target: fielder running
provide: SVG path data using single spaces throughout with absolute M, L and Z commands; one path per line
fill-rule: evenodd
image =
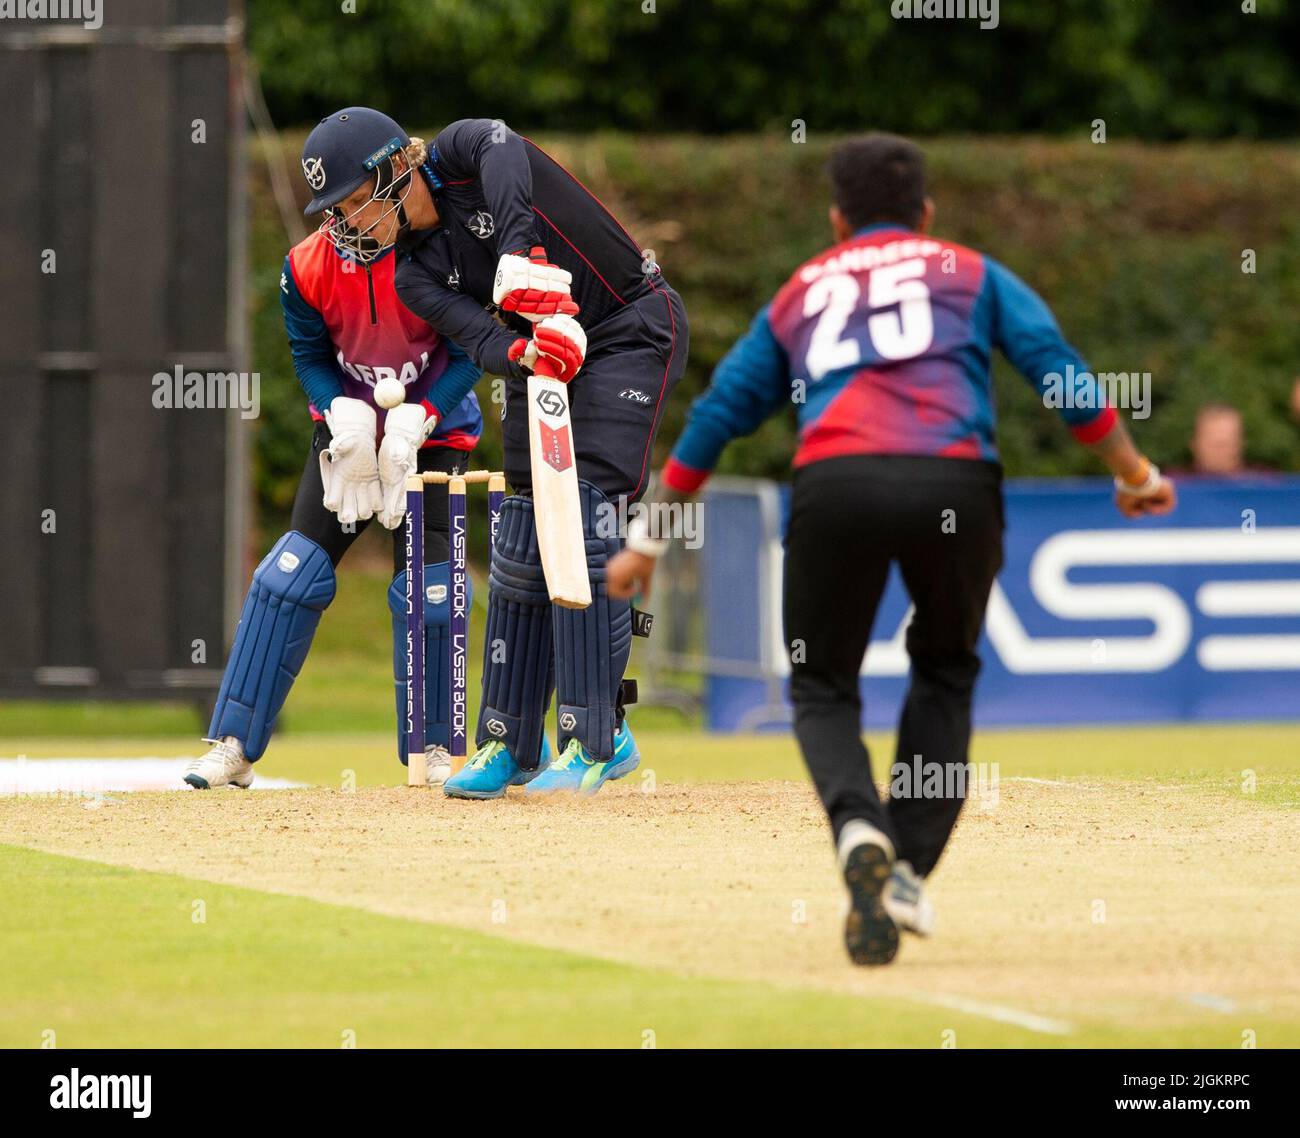
M 992 347 L 997 347 L 1115 475 L 1116 504 L 1125 517 L 1168 513 L 1175 505 L 1175 488 L 1137 450 L 1079 354 L 1064 340 L 1046 304 L 1005 267 L 977 252 L 928 235 L 934 211 L 926 192 L 922 152 L 903 138 L 875 135 L 842 144 L 831 157 L 833 246 L 800 267 L 719 365 L 663 472 L 664 497 L 676 500 L 698 492 L 727 444 L 794 402 L 800 428 L 786 546 L 783 607 L 796 738 L 829 818 L 851 901 L 845 936 L 849 955 L 856 964 L 885 964 L 897 954 L 899 927 L 925 935 L 934 919 L 921 882 L 934 870 L 960 813 L 964 778 L 942 780 L 958 792 L 946 797 L 879 797 L 860 732 L 859 672 L 891 563 L 897 563 L 914 607 L 906 638 L 912 676 L 898 726 L 896 764 L 921 761 L 964 774 L 970 736 L 972 694 L 980 664 L 976 649 L 990 588 L 1002 562 L 1003 511 L 990 368 Z M 666 538 L 647 531 L 641 518 L 607 571 L 609 591 L 621 597 L 647 587 Z M 1068 394 L 1059 389 L 1066 376 L 1077 377 Z
M 406 148 L 406 134 L 393 123 L 392 138 L 365 136 L 375 155 L 391 155 L 395 178 L 404 180 L 396 215 L 340 209 L 333 223 L 356 241 L 386 249 L 397 244 L 395 284 L 402 303 L 439 333 L 462 346 L 476 365 L 507 380 L 503 419 L 504 470 L 515 492 L 505 500 L 491 562 L 482 697 L 473 758 L 443 786 L 450 797 L 490 800 L 526 783 L 528 793 L 594 792 L 607 780 L 624 776 L 640 763 L 623 711 L 634 695 L 623 679 L 634 631 L 630 604 L 608 596 L 604 586 L 605 566 L 622 544 L 614 519 L 621 499 L 636 502 L 645 491 L 652 445 L 668 397 L 684 369 L 688 326 L 682 303 L 657 268 L 600 202 L 548 155 L 497 120 L 455 121 L 424 148 Z M 592 605 L 580 610 L 551 606 L 533 518 L 525 381 L 541 356 L 568 385 Z M 322 201 L 356 177 L 355 153 L 309 146 L 304 156 L 322 180 Z M 554 688 L 558 703 L 559 755 L 547 763 L 543 720 Z M 359 109 L 332 116 L 341 128 L 356 122 Z
M 254 572 L 209 729 L 212 750 L 189 765 L 183 779 L 198 790 L 225 785 L 247 787 L 309 648 L 321 614 L 335 596 L 335 568 L 373 516 L 388 529 L 398 529 L 405 510 L 405 478 L 414 471 L 464 472 L 483 426 L 472 388 L 482 373 L 455 344 L 399 303 L 394 288 L 394 251 L 336 222 L 337 216 L 362 213 L 379 225 L 396 224 L 412 175 L 401 148 L 413 144 L 389 118 L 359 107 L 322 121 L 307 139 L 301 164 L 313 196 L 306 214 L 330 211 L 324 226 L 289 251 L 280 279 L 280 297 L 296 374 L 306 393 L 314 426 L 311 447 L 292 511 L 289 529 Z M 429 491 L 425 512 L 426 781 L 437 784 L 449 776 L 446 636 L 449 622 L 447 488 L 439 485 Z M 405 578 L 402 533 L 394 533 L 394 578 L 388 594 L 393 623 L 398 755 L 405 764 Z M 407 401 L 386 412 L 376 407 L 375 386 L 385 379 L 403 384 Z M 327 181 L 321 155 L 330 155 L 332 177 Z

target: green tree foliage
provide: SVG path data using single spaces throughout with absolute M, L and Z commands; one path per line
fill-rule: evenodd
M 1294 206 L 1300 159 L 1289 147 L 1256 143 L 1151 145 L 1022 139 L 946 139 L 927 142 L 939 235 L 982 249 L 1025 278 L 1053 306 L 1067 335 L 1099 371 L 1150 372 L 1154 399 L 1150 417 L 1133 425 L 1139 441 L 1161 464 L 1183 463 L 1195 411 L 1210 398 L 1234 402 L 1245 414 L 1250 462 L 1300 470 L 1297 430 L 1286 408 L 1292 382 L 1300 370 L 1300 216 Z M 657 464 L 679 432 L 692 397 L 703 389 L 715 364 L 800 262 L 829 245 L 824 167 L 832 139 L 813 133 L 806 144 L 793 144 L 786 132 L 723 138 L 613 134 L 541 137 L 539 141 L 600 196 L 659 261 L 686 301 L 691 323 L 690 366 L 665 418 Z M 263 375 L 263 416 L 260 423 L 258 491 L 268 524 L 286 518 L 310 438 L 304 399 L 292 373 L 279 310 L 278 277 L 286 243 L 259 162 L 254 164 L 254 365 Z M 1098 474 L 1097 466 L 1021 379 L 1000 359 L 995 370 L 1000 444 L 1009 474 Z M 723 470 L 785 478 L 794 444 L 792 416 L 786 414 L 725 452 Z M 499 464 L 500 436 L 490 380 L 477 388 L 488 426 L 476 465 Z M 284 159 L 296 165 L 302 134 L 283 139 Z M 1255 250 L 1256 272 L 1242 272 L 1243 250 Z
M 817 131 L 875 128 L 917 133 L 1082 132 L 1096 117 L 1106 119 L 1113 138 L 1159 139 L 1294 136 L 1300 117 L 1300 6 L 1273 0 L 1000 0 L 997 27 L 983 31 L 975 20 L 897 19 L 894 13 L 919 6 L 919 0 L 354 0 L 257 0 L 249 5 L 249 43 L 258 61 L 272 112 L 279 125 L 308 124 L 343 104 L 378 105 L 405 122 L 441 123 L 467 116 L 501 117 L 536 130 L 736 131 L 774 128 L 799 117 Z

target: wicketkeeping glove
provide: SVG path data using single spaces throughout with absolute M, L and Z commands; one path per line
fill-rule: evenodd
M 572 278 L 569 272 L 547 262 L 544 248 L 533 247 L 528 258 L 515 254 L 506 254 L 500 258 L 493 291 L 493 301 L 503 312 L 514 313 L 533 321 L 557 314 L 576 315 L 580 309 L 571 297 L 570 287 Z
M 324 488 L 323 505 L 336 514 L 341 525 L 368 519 L 383 506 L 376 454 L 377 415 L 374 408 L 361 400 L 337 396 L 324 416 L 332 437 L 330 446 L 320 453 L 320 468 Z
M 383 441 L 378 450 L 378 468 L 383 500 L 382 508 L 378 512 L 379 521 L 386 528 L 393 530 L 401 523 L 405 512 L 405 480 L 417 470 L 419 449 L 432 432 L 438 421 L 436 415 L 430 415 L 421 404 L 404 403 L 388 411 Z

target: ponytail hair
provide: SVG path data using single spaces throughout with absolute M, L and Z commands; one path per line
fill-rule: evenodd
M 404 147 L 403 152 L 411 169 L 417 169 L 427 161 L 428 155 L 428 146 L 423 138 L 412 136 L 409 143 Z

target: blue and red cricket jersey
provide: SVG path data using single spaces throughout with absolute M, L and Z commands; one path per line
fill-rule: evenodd
M 483 372 L 454 344 L 399 302 L 394 285 L 394 257 L 391 249 L 368 265 L 358 264 L 336 249 L 321 232 L 315 232 L 292 249 L 285 260 L 280 283 L 282 307 L 296 372 L 308 396 L 311 416 L 319 421 L 333 398 L 342 395 L 374 404 L 374 386 L 381 379 L 392 375 L 406 385 L 406 402 L 420 402 L 440 419 L 427 445 L 471 451 L 482 433 L 482 417 L 472 389 Z M 377 407 L 381 438 L 386 411 Z
M 990 355 L 995 347 L 1045 396 L 1051 387 L 1070 386 L 1059 412 L 1079 439 L 1092 442 L 1109 432 L 1116 419 L 1082 357 L 1064 339 L 1046 303 L 1008 269 L 976 251 L 891 224 L 869 226 L 800 266 L 719 364 L 707 391 L 694 402 L 687 425 L 663 471 L 666 484 L 682 492 L 694 491 L 706 479 L 728 441 L 751 432 L 778 409 L 794 402 L 800 431 L 795 467 L 843 455 L 892 454 L 997 461 Z

